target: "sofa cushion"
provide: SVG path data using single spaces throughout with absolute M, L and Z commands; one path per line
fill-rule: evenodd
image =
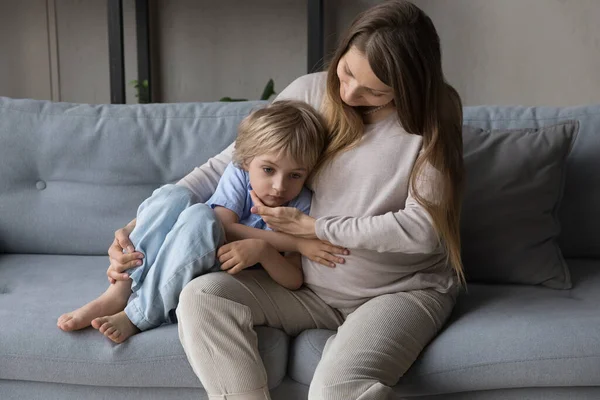
M 179 341 L 176 325 L 167 325 L 135 335 L 122 344 L 116 344 L 92 328 L 74 332 L 63 332 L 56 325 L 57 318 L 63 313 L 73 310 L 101 294 L 109 286 L 105 273 L 107 266 L 107 257 L 89 256 L 43 255 L 0 255 L 0 318 L 2 325 L 0 332 L 0 379 L 63 383 L 83 385 L 136 387 L 202 387 L 194 374 Z M 282 331 L 260 326 L 257 330 L 260 353 L 265 363 L 270 386 L 275 386 L 284 378 L 287 360 L 288 338 Z
M 540 284 L 553 288 L 564 289 L 571 286 L 568 268 L 562 256 L 557 240 L 560 230 L 557 214 L 563 191 L 566 160 L 577 133 L 578 123 L 571 121 L 536 129 L 500 130 L 487 130 L 466 126 L 463 130 L 464 156 L 466 180 L 461 222 L 462 254 L 467 280 L 479 282 L 502 283 Z
M 138 105 L 97 105 L 58 103 L 46 101 L 0 98 L 0 221 L 0 253 L 27 253 L 105 255 L 115 231 L 135 217 L 138 205 L 162 184 L 174 182 L 229 145 L 236 138 L 238 122 L 254 108 L 265 102 L 152 104 Z
M 573 258 L 600 257 L 600 237 L 597 224 L 600 218 L 600 158 L 600 104 L 592 105 L 560 108 L 556 107 L 489 106 L 464 107 L 464 124 L 485 129 L 510 129 L 537 128 L 554 124 L 567 120 L 576 120 L 579 124 L 579 131 L 574 146 L 568 157 L 566 173 L 564 194 L 558 214 L 561 227 L 559 243 L 565 258 Z
M 395 388 L 400 395 L 423 395 L 525 387 L 600 386 L 600 336 L 598 330 L 600 319 L 598 308 L 600 301 L 600 260 L 568 260 L 574 287 L 570 290 L 558 291 L 540 286 L 470 284 L 468 293 L 460 296 L 450 321 L 445 328 L 430 344 Z M 323 330 L 310 330 L 302 333 L 293 343 L 290 354 L 289 374 L 291 378 L 305 384 L 309 383 L 326 341 L 335 332 Z

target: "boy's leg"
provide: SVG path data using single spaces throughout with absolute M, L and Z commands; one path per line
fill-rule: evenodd
M 132 280 L 118 286 L 111 285 L 106 292 L 94 300 L 75 310 L 64 314 L 58 318 L 57 325 L 60 329 L 67 331 L 79 330 L 89 326 L 95 318 L 114 314 L 124 309 L 132 290 L 136 290 L 154 261 L 159 250 L 166 236 L 171 229 L 181 212 L 192 204 L 192 193 L 186 188 L 174 185 L 164 185 L 153 192 L 152 196 L 145 200 L 138 209 L 136 227 L 130 237 L 137 250 L 145 254 L 140 267 L 128 270 Z
M 166 322 L 176 322 L 174 312 L 179 300 L 179 295 L 185 285 L 198 275 L 217 270 L 216 255 L 217 249 L 225 242 L 225 235 L 222 225 L 211 208 L 204 204 L 195 204 L 184 210 L 166 237 L 157 255 L 151 268 L 147 269 L 143 283 L 134 294 L 125 309 L 125 313 L 131 322 L 141 330 L 145 330 L 156 327 Z
M 154 264 L 166 237 L 173 227 L 182 212 L 193 204 L 192 199 L 193 195 L 186 187 L 169 184 L 156 189 L 151 196 L 140 205 L 137 212 L 136 225 L 130 236 L 130 239 L 138 251 L 144 254 L 141 266 L 127 271 L 132 280 L 132 291 L 137 291 L 138 287 L 143 282 L 148 271 Z
M 120 312 L 124 309 L 131 294 L 131 280 L 119 281 L 114 284 L 109 285 L 108 289 L 102 295 L 79 308 L 71 312 L 61 315 L 58 319 L 57 326 L 64 331 L 72 331 L 82 329 L 88 327 L 95 318 Z

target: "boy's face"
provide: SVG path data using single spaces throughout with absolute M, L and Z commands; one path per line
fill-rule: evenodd
M 267 153 L 253 158 L 245 168 L 249 174 L 250 183 L 255 193 L 266 206 L 273 207 L 281 206 L 294 198 L 300 193 L 307 178 L 309 172 L 306 166 L 301 165 L 290 157 L 279 153 Z

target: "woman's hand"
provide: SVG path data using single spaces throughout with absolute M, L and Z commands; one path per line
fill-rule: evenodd
M 338 246 L 335 246 L 328 242 L 316 239 L 298 239 L 298 252 L 313 261 L 328 267 L 334 268 L 336 263 L 342 264 L 346 261 L 344 258 L 336 256 L 336 254 L 342 255 L 346 255 L 350 254 L 349 250 Z
M 221 263 L 221 270 L 226 271 L 230 274 L 236 274 L 245 269 L 261 262 L 261 255 L 269 245 L 266 241 L 259 239 L 245 239 L 226 244 L 220 247 L 217 252 L 217 257 Z
M 317 239 L 315 228 L 315 219 L 303 213 L 298 209 L 291 207 L 271 207 L 265 206 L 252 190 L 250 194 L 254 204 L 250 212 L 260 215 L 267 225 L 267 226 L 275 231 L 285 233 L 307 239 Z
M 112 284 L 119 280 L 125 280 L 129 279 L 129 275 L 123 272 L 129 269 L 139 266 L 142 262 L 143 254 L 135 251 L 134 247 L 129 237 L 135 226 L 135 219 L 126 226 L 116 231 L 114 240 L 108 250 L 110 265 L 107 271 L 108 280 Z M 125 248 L 127 252 L 123 252 Z

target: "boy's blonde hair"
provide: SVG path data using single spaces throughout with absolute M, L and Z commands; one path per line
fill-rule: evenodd
M 327 136 L 326 126 L 321 117 L 313 107 L 301 101 L 287 100 L 281 100 L 273 103 L 264 108 L 256 110 L 242 120 L 239 126 L 233 157 L 234 164 L 246 168 L 253 158 L 260 155 L 273 152 L 280 152 L 291 157 L 297 162 L 311 171 L 317 163 L 326 144 Z

